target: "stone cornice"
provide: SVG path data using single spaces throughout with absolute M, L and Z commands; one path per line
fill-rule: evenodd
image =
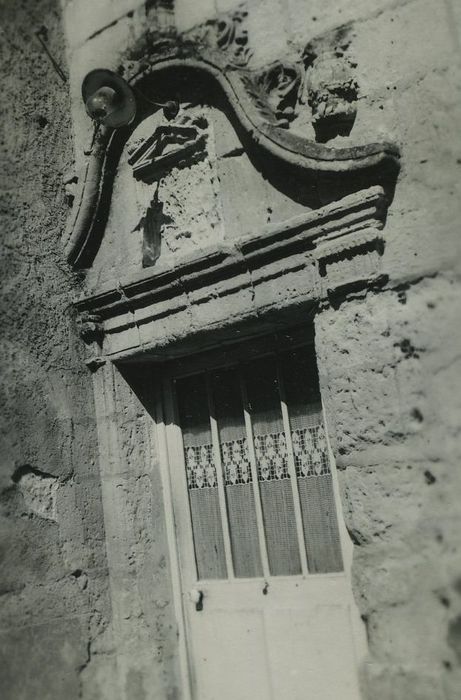
M 167 317 L 172 317 L 181 312 L 188 314 L 197 305 L 205 310 L 208 302 L 224 308 L 223 299 L 232 298 L 232 314 L 237 315 L 260 314 L 265 306 L 277 304 L 278 308 L 290 307 L 301 299 L 316 303 L 332 294 L 376 282 L 379 275 L 378 271 L 356 267 L 332 283 L 328 275 L 328 266 L 340 264 L 363 252 L 379 251 L 382 243 L 382 229 L 387 201 L 383 189 L 377 186 L 350 196 L 320 209 L 265 228 L 224 247 L 206 250 L 202 256 L 188 259 L 169 269 L 153 268 L 149 274 L 118 281 L 112 286 L 87 293 L 74 304 L 85 322 L 85 332 L 99 336 L 101 347 L 106 340 L 125 333 L 130 328 L 145 326 Z M 295 293 L 283 299 L 277 298 L 277 286 L 293 273 L 298 274 Z M 183 327 L 185 333 L 207 329 L 206 313 L 202 323 L 191 324 L 189 317 Z M 251 305 L 247 299 L 240 309 L 236 299 L 240 290 L 251 290 Z M 261 298 L 261 305 L 256 300 L 257 290 L 269 282 L 270 287 Z M 221 320 L 217 324 L 225 326 L 228 321 L 225 310 L 219 310 Z M 169 338 L 163 335 L 162 342 L 169 343 Z M 110 355 L 114 352 L 106 348 L 104 352 Z

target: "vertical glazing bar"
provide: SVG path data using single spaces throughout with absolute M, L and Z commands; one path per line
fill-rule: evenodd
M 254 445 L 252 424 L 249 409 L 247 393 L 244 378 L 240 369 L 239 376 L 244 414 L 249 456 L 251 471 L 257 523 L 260 551 L 264 577 L 267 579 L 270 574 L 269 567 L 263 515 L 259 486 L 256 457 Z
M 208 373 L 206 375 L 206 383 L 210 421 L 213 449 L 216 471 L 221 518 L 225 553 L 228 577 L 230 579 L 234 579 L 234 571 L 229 526 L 228 522 L 224 480 L 220 450 L 219 435 L 215 414 L 213 397 L 210 377 Z
M 308 575 L 308 569 L 306 549 L 304 537 L 304 532 L 298 487 L 296 470 L 290 425 L 289 416 L 279 358 L 277 358 L 277 375 L 281 408 L 284 429 L 286 440 L 288 468 L 292 490 L 295 516 L 302 571 L 304 575 Z

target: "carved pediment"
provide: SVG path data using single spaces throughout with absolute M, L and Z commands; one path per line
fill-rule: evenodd
M 248 10 L 241 6 L 230 13 L 223 13 L 183 34 L 148 29 L 140 39 L 126 49 L 122 61 L 123 70 L 139 101 L 137 118 L 130 126 L 119 130 L 101 129 L 96 136 L 85 177 L 76 196 L 67 234 L 66 250 L 69 263 L 80 268 L 91 265 L 104 231 L 118 162 L 128 139 L 140 122 L 157 109 L 147 98 L 157 99 L 156 92 L 161 85 L 163 99 L 176 98 L 178 85 L 187 87 L 201 76 L 208 81 L 207 93 L 211 101 L 218 95 L 241 137 L 259 154 L 260 163 L 267 164 L 265 178 L 272 172 L 279 183 L 293 182 L 318 196 L 318 206 L 326 203 L 325 192 L 330 191 L 330 200 L 373 185 L 380 185 L 391 191 L 398 171 L 399 151 L 392 143 L 375 143 L 354 145 L 351 136 L 344 147 L 328 146 L 324 142 L 350 133 L 357 109 L 358 84 L 344 29 L 296 50 L 291 46 L 289 57 L 273 61 L 267 66 L 253 65 L 251 35 L 247 27 Z M 146 182 L 153 182 L 169 169 L 203 156 L 207 137 L 199 124 L 175 124 L 161 126 L 130 155 L 134 176 Z

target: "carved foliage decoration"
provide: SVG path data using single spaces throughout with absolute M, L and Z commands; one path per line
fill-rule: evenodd
M 293 63 L 283 63 L 277 60 L 267 68 L 258 72 L 245 75 L 244 80 L 248 93 L 252 96 L 259 111 L 263 117 L 280 128 L 288 128 L 295 117 L 301 78 L 300 67 Z
M 248 14 L 246 10 L 238 10 L 231 15 L 223 15 L 213 24 L 216 28 L 216 41 L 217 45 L 220 49 L 228 52 L 232 57 L 232 63 L 237 66 L 246 66 L 251 57 L 252 53 L 248 44 L 248 33 L 244 25 L 244 21 Z
M 250 60 L 253 52 L 250 50 L 248 32 L 245 26 L 245 21 L 248 15 L 248 11 L 241 6 L 238 9 L 230 13 L 221 13 L 215 18 L 208 21 L 198 29 L 194 29 L 188 36 L 189 39 L 205 43 L 209 48 L 218 50 L 222 52 L 228 65 L 241 68 L 246 66 Z

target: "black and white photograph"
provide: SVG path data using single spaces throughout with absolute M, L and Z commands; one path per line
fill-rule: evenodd
M 461 700 L 461 0 L 0 0 L 0 700 Z

